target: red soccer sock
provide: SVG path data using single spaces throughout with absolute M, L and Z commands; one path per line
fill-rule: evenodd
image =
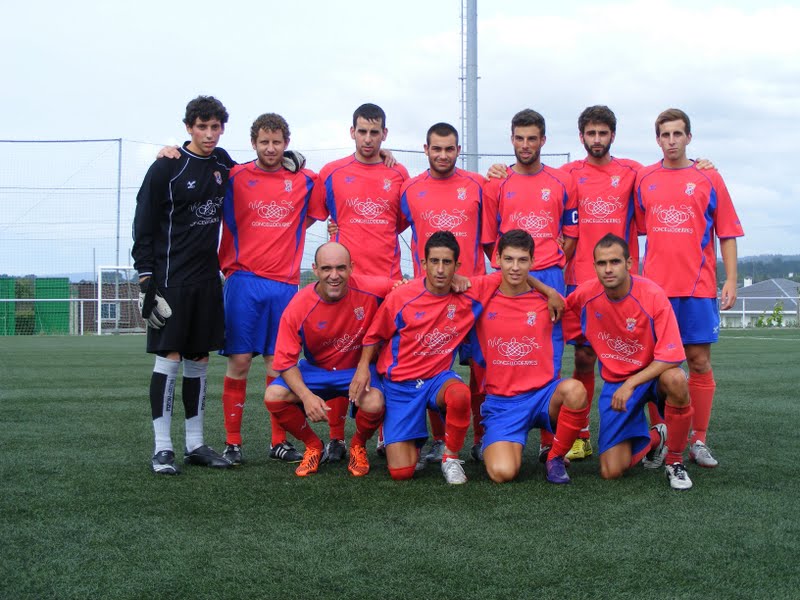
M 640 462 L 646 455 L 649 452 L 660 444 L 661 438 L 659 433 L 656 429 L 651 429 L 649 434 L 650 436 L 650 443 L 636 454 L 632 456 L 629 468 L 634 466 Z
M 307 448 L 316 448 L 321 451 L 324 448 L 322 442 L 310 426 L 308 426 L 305 415 L 299 404 L 288 402 L 272 402 L 265 403 L 271 415 L 273 421 L 279 423 L 281 427 L 290 433 L 305 444 Z
M 552 447 L 548 455 L 548 461 L 556 457 L 564 457 L 571 448 L 578 436 L 586 421 L 589 411 L 588 407 L 576 410 L 562 406 L 559 413 L 555 435 L 553 439 Z
M 690 428 L 693 429 L 691 443 L 698 441 L 705 442 L 711 414 L 713 401 L 716 385 L 713 375 L 713 371 L 710 370 L 705 373 L 690 373 L 688 384 L 691 403 L 694 408 L 694 416 Z
M 648 402 L 647 404 L 650 423 L 651 428 L 657 424 L 665 424 L 664 418 L 663 418 L 658 411 L 658 408 L 656 404 L 652 402 Z
M 246 395 L 247 379 L 235 379 L 227 376 L 224 378 L 222 400 L 224 415 L 224 425 L 226 432 L 226 444 L 242 445 L 241 425 Z
M 485 432 L 485 429 L 481 422 L 482 417 L 480 412 L 481 406 L 485 398 L 485 392 L 483 383 L 485 379 L 485 368 L 472 361 L 470 363 L 470 383 L 471 405 L 473 432 L 473 439 L 474 443 L 480 443 Z
M 595 387 L 595 376 L 594 371 L 582 372 L 574 371 L 572 377 L 582 383 L 587 393 L 587 399 L 589 411 L 591 410 L 592 403 Z M 589 418 L 587 412 L 587 420 L 586 424 L 579 434 L 580 439 L 590 439 Z
M 326 403 L 330 410 L 328 413 L 330 435 L 330 439 L 344 440 L 345 434 L 345 425 L 348 409 L 350 405 L 349 398 L 345 397 L 336 397 Z
M 271 448 L 286 441 L 286 431 L 275 418 L 271 418 Z M 266 376 L 266 387 L 269 387 L 275 379 L 276 377 Z
M 667 449 L 666 464 L 673 464 L 677 462 L 683 463 L 683 452 L 686 445 L 694 411 L 692 405 L 681 407 L 677 407 L 667 404 L 665 407 L 665 415 L 667 430 L 667 436 L 666 443 Z
M 468 386 L 459 382 L 450 385 L 444 392 L 444 403 L 446 407 L 445 430 L 445 447 L 456 453 L 462 449 L 470 421 L 470 392 Z
M 432 435 L 434 440 L 444 440 L 445 436 L 445 424 L 439 412 L 432 409 L 428 409 L 428 415 L 430 422 Z
M 392 479 L 398 481 L 405 480 L 409 480 L 413 477 L 415 470 L 415 466 L 411 464 L 411 466 L 399 468 L 395 468 L 389 467 L 389 472 Z
M 380 412 L 374 413 L 367 412 L 362 409 L 358 409 L 355 419 L 356 431 L 351 440 L 350 446 L 357 445 L 364 446 L 381 424 L 383 420 L 384 412 L 383 408 Z
M 552 447 L 554 440 L 554 434 L 544 429 L 540 429 L 540 445 L 543 446 Z

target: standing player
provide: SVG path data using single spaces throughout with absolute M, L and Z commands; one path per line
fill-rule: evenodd
M 133 229 L 134 244 L 132 252 L 141 287 L 139 303 L 143 318 L 147 323 L 147 351 L 156 355 L 150 386 L 150 399 L 156 448 L 150 465 L 156 474 L 178 474 L 171 437 L 171 423 L 175 388 L 179 366 L 183 363 L 182 397 L 185 411 L 185 463 L 222 468 L 231 467 L 230 463 L 205 444 L 203 432 L 207 369 L 209 352 L 222 347 L 224 336 L 224 318 L 217 249 L 224 188 L 233 162 L 227 153 L 217 145 L 229 115 L 220 101 L 210 96 L 199 96 L 187 104 L 184 122 L 191 139 L 181 148 L 179 160 L 158 159 L 149 169 L 138 194 Z
M 289 124 L 280 115 L 269 113 L 257 117 L 251 128 L 251 143 L 258 156 L 255 161 L 234 167 L 231 172 L 223 207 L 223 228 L 219 251 L 220 263 L 226 278 L 225 289 L 226 331 L 224 353 L 228 359 L 223 395 L 224 422 L 227 434 L 225 455 L 234 465 L 241 462 L 241 425 L 246 393 L 247 376 L 254 356 L 262 354 L 267 372 L 267 387 L 278 374 L 271 368 L 280 317 L 297 290 L 306 229 L 314 221 L 326 218 L 321 187 L 316 174 L 306 169 L 294 173 L 284 168 L 284 154 L 290 140 Z M 270 457 L 290 462 L 299 462 L 302 457 L 286 439 L 284 430 L 273 421 Z
M 427 239 L 437 231 L 451 231 L 459 242 L 462 265 L 460 274 L 469 277 L 485 274 L 484 252 L 480 244 L 481 218 L 484 178 L 480 175 L 458 169 L 456 163 L 460 150 L 457 130 L 449 123 L 437 123 L 428 129 L 424 149 L 429 161 L 429 170 L 406 182 L 403 187 L 401 199 L 401 209 L 412 231 L 412 251 L 415 278 L 420 276 L 422 271 L 423 252 Z M 480 422 L 480 406 L 484 397 L 481 388 L 483 377 L 482 369 L 470 360 L 470 384 L 474 440 L 472 457 L 480 461 L 480 441 L 483 431 Z M 423 468 L 426 462 L 439 462 L 444 450 L 444 426 L 433 409 L 429 414 L 434 441 L 429 451 L 423 454 L 418 467 Z M 462 365 L 469 361 L 469 349 L 464 347 L 461 351 Z
M 478 359 L 486 368 L 486 399 L 481 409 L 485 431 L 483 440 L 484 460 L 489 477 L 496 483 L 508 482 L 517 477 L 522 463 L 522 456 L 530 428 L 538 427 L 556 434 L 546 459 L 546 479 L 555 484 L 569 483 L 570 479 L 566 472 L 564 457 L 573 444 L 587 417 L 589 409 L 584 388 L 576 379 L 560 379 L 563 336 L 554 332 L 562 326 L 549 320 L 547 299 L 528 284 L 527 275 L 533 267 L 534 241 L 528 232 L 515 228 L 500 237 L 497 246 L 497 259 L 502 275 L 502 283 L 485 305 L 485 309 L 477 321 L 474 332 L 479 350 Z
M 381 342 L 386 342 L 378 358 L 378 372 L 382 375 L 386 406 L 384 429 L 388 467 L 392 478 L 398 480 L 411 479 L 419 458 L 417 447 L 427 436 L 425 417 L 426 408 L 445 415 L 445 446 L 441 466 L 446 481 L 451 484 L 466 483 L 466 477 L 458 455 L 464 443 L 470 420 L 470 389 L 451 368 L 457 348 L 465 339 L 481 309 L 479 298 L 489 286 L 497 287 L 500 278 L 489 277 L 472 280 L 474 287 L 463 294 L 451 293 L 451 284 L 459 264 L 460 246 L 451 231 L 436 231 L 427 239 L 422 267 L 426 275 L 392 293 L 379 309 L 363 340 L 362 356 L 350 387 L 350 399 L 356 399 L 370 389 L 370 364 L 378 353 Z
M 400 208 L 400 192 L 403 182 L 409 178 L 406 168 L 398 163 L 388 167 L 381 156 L 381 144 L 387 138 L 386 117 L 382 107 L 368 103 L 360 106 L 354 112 L 350 134 L 355 143 L 355 153 L 325 165 L 320 172 L 320 181 L 324 187 L 326 207 L 336 227 L 332 239 L 345 245 L 352 253 L 354 270 L 357 274 L 397 279 L 401 279 L 399 234 L 406 226 Z M 344 425 L 349 402 L 346 396 L 329 400 L 330 441 L 326 445 L 323 460 L 335 462 L 343 459 L 346 452 L 344 442 Z
M 658 468 L 664 461 L 664 447 L 666 443 L 666 472 L 673 490 L 691 489 L 692 483 L 683 465 L 682 456 L 690 426 L 692 413 L 685 373 L 678 367 L 685 357 L 675 316 L 667 296 L 661 288 L 645 278 L 630 274 L 633 258 L 624 239 L 608 233 L 596 245 L 594 251 L 595 279 L 582 283 L 567 299 L 564 326 L 567 337 L 573 339 L 582 336 L 600 356 L 603 386 L 599 401 L 600 422 L 599 441 L 601 475 L 605 480 L 618 478 L 646 455 L 645 468 Z M 643 406 L 649 402 L 657 404 L 667 423 L 652 426 L 649 434 Z
M 715 389 L 711 360 L 711 344 L 718 340 L 719 318 L 717 301 L 716 260 L 716 240 L 718 236 L 726 277 L 721 294 L 721 310 L 729 310 L 736 301 L 737 267 L 737 237 L 743 236 L 743 230 L 724 182 L 716 170 L 699 171 L 687 156 L 686 149 L 691 140 L 690 119 L 683 110 L 669 108 L 657 117 L 655 125 L 657 140 L 663 154 L 663 160 L 640 171 L 636 181 L 636 215 L 639 232 L 647 235 L 647 240 L 643 274 L 660 285 L 669 297 L 677 318 L 689 368 L 689 392 L 694 408 L 694 417 L 690 442 L 690 458 L 703 467 L 716 467 L 718 463 L 705 444 Z
M 362 339 L 382 300 L 392 289 L 394 282 L 387 278 L 372 277 L 353 274 L 353 266 L 348 250 L 341 244 L 330 242 L 318 247 L 312 268 L 319 281 L 302 289 L 290 302 L 281 318 L 273 368 L 282 374 L 267 389 L 265 401 L 271 415 L 291 433 L 306 444 L 304 459 L 295 471 L 298 476 L 307 476 L 317 471 L 323 455 L 323 444 L 316 434 L 306 423 L 306 418 L 316 422 L 329 420 L 331 399 L 348 394 L 351 380 L 361 354 Z M 370 471 L 365 444 L 381 423 L 384 411 L 383 395 L 374 365 L 370 365 L 371 390 L 356 399 L 356 432 L 351 441 L 348 471 L 354 476 L 364 476 Z M 298 363 L 301 350 L 306 358 Z

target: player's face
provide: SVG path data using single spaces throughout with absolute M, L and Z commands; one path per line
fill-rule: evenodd
M 456 142 L 456 136 L 452 134 L 445 136 L 440 136 L 435 134 L 431 134 L 429 144 L 424 145 L 425 154 L 428 156 L 431 173 L 436 177 L 442 178 L 450 176 L 454 172 L 457 158 L 460 152 L 460 147 Z
M 218 119 L 214 118 L 204 121 L 198 118 L 192 126 L 186 126 L 186 129 L 191 138 L 188 148 L 192 153 L 203 156 L 209 156 L 215 149 L 224 130 L 224 125 Z
M 610 292 L 627 290 L 630 279 L 630 275 L 629 270 L 632 265 L 632 257 L 625 259 L 622 247 L 617 244 L 615 244 L 607 248 L 596 248 L 594 252 L 594 266 L 599 279 L 606 290 Z
M 517 163 L 521 165 L 529 166 L 539 162 L 541 149 L 546 140 L 546 136 L 541 135 L 539 127 L 535 126 L 515 127 L 511 138 Z
M 348 254 L 342 247 L 333 246 L 323 248 L 319 251 L 316 263 L 312 265 L 313 270 L 318 279 L 316 290 L 319 296 L 326 302 L 335 302 L 343 298 L 347 291 L 348 287 L 347 283 L 352 273 L 352 264 Z
M 515 288 L 522 286 L 527 282 L 527 276 L 532 267 L 532 259 L 527 250 L 508 246 L 503 249 L 502 253 L 498 255 L 498 261 L 504 282 L 510 287 Z
M 453 251 L 449 248 L 435 247 L 430 249 L 428 256 L 424 261 L 422 265 L 426 273 L 426 286 L 432 292 L 440 295 L 449 293 L 453 277 L 459 265 L 455 260 Z
M 368 120 L 362 117 L 358 117 L 356 121 L 356 126 L 350 129 L 351 136 L 356 144 L 356 157 L 363 162 L 369 163 L 381 161 L 379 153 L 382 142 L 386 140 L 388 129 L 381 127 L 380 120 Z
M 280 129 L 276 130 L 268 130 L 260 129 L 256 140 L 252 144 L 253 148 L 257 154 L 257 163 L 259 167 L 267 171 L 276 171 L 281 168 L 285 150 L 288 145 L 288 140 L 284 139 L 283 133 Z
M 585 126 L 584 131 L 580 134 L 580 138 L 589 156 L 596 159 L 600 159 L 609 154 L 611 145 L 614 141 L 615 135 L 607 124 L 591 122 Z
M 691 134 L 686 134 L 685 130 L 686 126 L 683 120 L 667 121 L 660 125 L 657 141 L 663 153 L 664 159 L 672 162 L 685 160 L 686 156 L 686 148 L 691 140 Z

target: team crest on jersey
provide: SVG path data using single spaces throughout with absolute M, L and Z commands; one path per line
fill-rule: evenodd
M 688 196 L 692 196 L 694 193 L 696 187 L 695 183 L 690 182 L 686 184 L 685 194 Z
M 214 177 L 217 184 L 220 185 L 222 184 L 222 177 L 220 172 L 219 171 L 215 171 L 214 173 Z
M 386 191 L 390 191 L 392 186 L 392 180 L 387 178 L 388 179 L 384 179 L 383 184 L 383 190 Z
M 535 311 L 532 311 L 527 313 L 527 317 L 526 324 L 529 326 L 533 326 L 536 322 L 536 316 L 537 316 Z
M 631 332 L 635 329 L 636 323 L 636 319 L 634 318 L 627 318 L 626 321 L 626 327 L 627 331 Z
M 360 306 L 355 308 L 354 311 L 355 318 L 359 321 L 364 319 L 365 313 L 364 307 Z
M 454 320 L 455 316 L 456 306 L 457 305 L 451 304 L 447 306 L 447 313 L 446 315 L 448 319 L 453 320 Z
M 541 191 L 541 199 L 544 201 L 549 201 L 551 194 L 551 190 L 548 188 L 543 188 Z
M 293 205 L 290 202 L 283 200 L 280 205 L 274 201 L 267 203 L 263 201 L 253 202 L 249 204 L 250 209 L 256 211 L 259 217 L 271 222 L 283 221 L 294 209 Z
M 614 175 L 612 176 L 611 177 L 611 186 L 615 188 L 619 187 L 620 182 L 620 178 L 621 179 L 619 175 Z
M 192 180 L 187 182 L 187 189 L 192 190 L 192 189 L 196 189 L 196 180 Z
M 287 193 L 292 191 L 292 181 L 289 179 L 285 179 L 284 182 L 284 188 Z
M 662 224 L 674 229 L 679 227 L 685 223 L 691 218 L 694 218 L 693 207 L 682 204 L 679 209 L 672 205 L 668 208 L 664 208 L 661 204 L 652 208 L 653 213 Z
M 457 189 L 457 196 L 458 200 L 462 200 L 462 201 L 467 199 L 467 192 L 466 188 L 462 187 Z
M 464 210 L 453 209 L 452 213 L 443 210 L 438 213 L 431 211 L 426 211 L 420 215 L 424 220 L 429 222 L 431 226 L 439 230 L 443 230 L 452 231 L 468 220 L 468 218 Z

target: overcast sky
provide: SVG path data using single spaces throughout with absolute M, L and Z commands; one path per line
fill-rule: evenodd
M 460 125 L 460 4 L 458 0 L 251 2 L 194 1 L 76 2 L 15 2 L 4 5 L 4 32 L 0 42 L 3 79 L 4 139 L 123 138 L 160 144 L 185 138 L 181 120 L 186 102 L 199 93 L 215 95 L 225 103 L 232 117 L 220 144 L 229 149 L 248 149 L 250 124 L 260 112 L 278 112 L 286 117 L 292 129 L 292 146 L 299 149 L 339 149 L 342 156 L 353 148 L 348 132 L 353 108 L 366 101 L 378 103 L 388 112 L 388 148 L 421 149 L 427 127 L 438 120 Z M 586 2 L 478 1 L 479 142 L 481 153 L 510 152 L 509 119 L 519 108 L 532 107 L 547 117 L 547 152 L 570 152 L 574 159 L 585 155 L 577 137 L 576 116 L 589 104 L 608 104 L 620 121 L 612 154 L 650 164 L 661 158 L 652 124 L 659 111 L 672 106 L 684 109 L 694 121 L 690 155 L 712 158 L 728 184 L 747 236 L 739 241 L 739 254 L 800 253 L 799 183 L 791 174 L 797 168 L 789 152 L 797 137 L 800 108 L 800 5 L 796 2 L 680 1 Z

